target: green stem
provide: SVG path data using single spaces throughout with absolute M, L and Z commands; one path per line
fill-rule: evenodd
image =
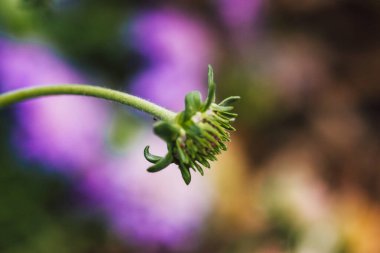
M 176 114 L 175 113 L 155 104 L 135 96 L 122 92 L 106 88 L 94 86 L 86 85 L 69 84 L 67 85 L 39 86 L 15 90 L 7 93 L 0 94 L 0 108 L 9 105 L 29 99 L 45 96 L 54 95 L 78 95 L 96 97 L 117 102 L 126 105 L 130 106 L 150 114 L 159 119 L 168 121 L 174 118 Z

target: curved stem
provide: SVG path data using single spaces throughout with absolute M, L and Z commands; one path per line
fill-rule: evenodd
M 133 107 L 141 111 L 143 111 L 156 117 L 162 120 L 170 120 L 175 117 L 175 113 L 148 101 L 138 97 L 122 92 L 106 88 L 96 86 L 75 84 L 66 84 L 68 85 L 39 86 L 21 89 L 1 94 L 0 95 L 0 108 L 9 105 L 29 99 L 45 96 L 54 95 L 78 95 L 96 97 L 117 102 L 126 105 Z

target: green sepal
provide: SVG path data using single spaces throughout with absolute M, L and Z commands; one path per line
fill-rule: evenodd
M 199 157 L 198 161 L 204 166 L 208 168 L 210 168 L 211 167 L 209 162 L 204 158 Z
M 182 177 L 184 181 L 188 186 L 191 181 L 191 174 L 189 170 L 189 168 L 188 168 L 182 164 L 180 164 L 180 169 Z
M 180 160 L 184 162 L 184 163 L 188 163 L 189 159 L 187 155 L 185 153 L 181 146 L 181 144 L 179 140 L 177 138 L 176 143 L 176 145 L 178 153 Z
M 156 163 L 162 159 L 164 157 L 154 155 L 149 152 L 149 146 L 146 146 L 144 149 L 144 156 L 146 160 L 152 163 Z
M 152 173 L 157 172 L 165 168 L 170 165 L 173 161 L 173 158 L 171 152 L 167 152 L 169 153 L 155 164 L 147 169 L 147 171 Z
M 221 106 L 229 106 L 239 100 L 240 100 L 240 96 L 231 96 L 225 99 L 221 102 L 218 104 Z
M 222 142 L 219 142 L 219 145 L 222 150 L 225 151 L 227 150 L 227 146 Z
M 227 137 L 229 133 L 227 132 L 222 124 L 223 124 L 223 122 L 219 122 L 215 120 L 215 121 L 211 123 L 213 124 L 209 123 L 209 124 L 212 128 L 216 129 L 219 134 L 217 135 L 218 137 L 222 136 L 226 136 Z
M 202 126 L 203 129 L 207 131 L 214 137 L 218 137 L 221 133 L 221 131 L 216 129 L 214 128 L 216 127 L 209 125 L 211 124 L 207 124 L 203 123 Z M 202 134 L 204 133 L 203 131 Z
M 216 143 L 217 141 L 218 140 L 214 137 L 216 136 L 214 136 L 207 131 L 203 131 L 202 133 L 202 137 L 206 138 L 207 139 L 209 143 Z
M 216 104 L 212 104 L 212 106 L 211 106 L 213 110 L 220 112 L 227 112 L 232 110 L 235 108 L 232 106 L 221 106 Z
M 231 124 L 220 121 L 217 123 L 222 127 L 228 130 L 232 131 L 236 131 L 236 130 L 235 128 L 231 126 Z
M 234 121 L 235 119 L 238 115 L 239 114 L 228 112 L 217 112 L 218 116 L 222 116 L 230 120 L 230 121 Z
M 202 105 L 201 96 L 201 95 L 198 91 L 194 91 L 189 93 L 188 93 L 185 98 L 185 103 L 184 120 L 187 120 L 191 118 L 195 113 L 199 111 Z
M 181 124 L 185 123 L 184 116 L 184 111 L 183 111 L 179 113 L 178 113 L 174 120 L 176 122 L 179 124 Z
M 208 67 L 208 93 L 207 98 L 203 107 L 203 111 L 206 111 L 215 100 L 215 92 L 216 88 L 215 86 L 213 69 L 212 68 L 210 64 Z
M 180 127 L 174 124 L 163 121 L 158 121 L 160 122 L 155 123 L 153 127 L 154 127 L 154 133 L 160 137 L 164 140 L 168 142 L 170 142 L 174 140 L 179 136 L 180 132 Z
M 196 168 L 200 173 L 203 177 L 204 176 L 204 172 L 201 166 L 195 161 L 191 164 L 196 167 Z
M 217 158 L 212 154 L 208 154 L 207 156 L 207 160 L 208 159 L 211 161 L 217 161 Z
M 228 124 L 230 124 L 230 119 L 225 118 L 225 117 L 215 113 L 213 117 L 213 119 L 217 121 L 218 122 L 222 122 Z

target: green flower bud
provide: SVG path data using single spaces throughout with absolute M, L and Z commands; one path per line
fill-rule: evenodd
M 154 165 L 147 169 L 150 172 L 156 172 L 162 170 L 172 163 L 174 163 L 178 165 L 185 183 L 189 184 L 191 180 L 190 168 L 203 174 L 203 167 L 211 168 L 209 161 L 216 161 L 216 155 L 228 149 L 225 143 L 230 141 L 230 135 L 229 131 L 235 131 L 231 124 L 238 115 L 231 112 L 234 107 L 230 105 L 237 101 L 241 97 L 235 96 L 227 98 L 217 105 L 215 102 L 215 86 L 212 67 L 209 65 L 208 82 L 208 95 L 205 102 L 202 102 L 201 96 L 199 92 L 195 91 L 188 94 L 185 99 L 185 110 L 181 112 L 171 121 L 160 121 L 154 124 L 154 132 L 167 143 L 168 152 L 165 157 L 156 156 L 149 153 L 149 146 L 145 147 L 144 154 L 145 158 Z

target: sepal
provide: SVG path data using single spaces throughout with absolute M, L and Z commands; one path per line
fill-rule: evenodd
M 214 74 L 213 69 L 210 64 L 208 67 L 208 94 L 205 103 L 203 107 L 203 111 L 205 111 L 209 108 L 211 104 L 215 102 L 215 93 L 216 87 L 214 80 Z
M 231 96 L 225 99 L 221 102 L 218 104 L 221 106 L 229 106 L 239 100 L 240 100 L 240 96 Z
M 173 161 L 173 158 L 171 153 L 167 153 L 167 155 L 161 159 L 156 163 L 147 169 L 147 171 L 152 173 L 157 172 L 165 168 L 170 165 Z
M 152 163 L 156 163 L 164 157 L 162 157 L 154 155 L 149 152 L 149 146 L 146 146 L 144 149 L 144 156 L 146 160 Z
M 168 142 L 175 140 L 179 135 L 180 133 L 181 128 L 175 124 L 173 124 L 169 122 L 164 121 L 160 121 L 156 123 L 155 123 L 153 127 L 154 129 L 154 133 L 160 137 L 164 140 Z
M 187 120 L 191 118 L 195 113 L 199 111 L 202 105 L 201 96 L 200 92 L 196 91 L 193 91 L 186 95 L 185 99 L 185 103 L 184 120 Z

